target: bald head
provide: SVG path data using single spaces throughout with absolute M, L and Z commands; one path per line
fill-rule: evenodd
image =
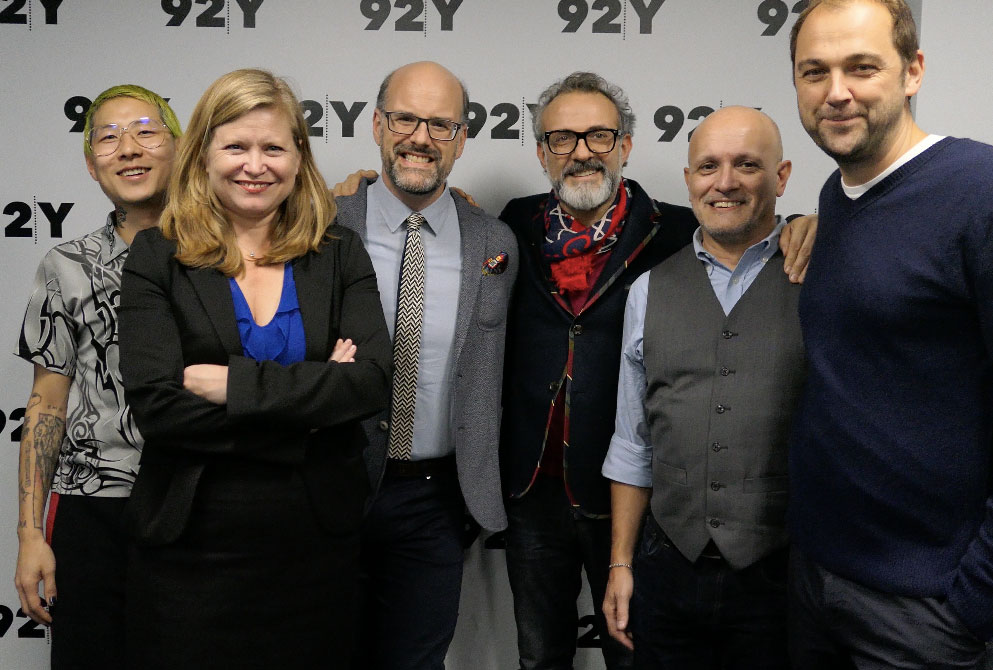
M 463 122 L 467 121 L 469 100 L 467 90 L 463 83 L 448 69 L 433 61 L 420 61 L 401 66 L 386 76 L 381 84 L 376 103 L 378 109 L 391 112 L 390 101 L 390 93 L 397 88 L 419 88 L 439 97 L 450 97 L 452 102 L 458 106 L 458 111 L 451 119 Z
M 791 163 L 782 159 L 783 149 L 778 127 L 767 115 L 749 107 L 727 107 L 714 112 L 698 125 L 689 144 L 688 163 L 684 173 L 693 210 L 703 230 L 704 246 L 713 253 L 716 247 L 723 253 L 722 261 L 735 263 L 747 247 L 760 241 L 774 230 L 776 198 L 783 194 L 791 169 Z
M 741 132 L 747 132 L 750 136 L 749 141 L 757 148 L 761 146 L 771 151 L 775 161 L 782 161 L 783 152 L 781 136 L 777 124 L 766 114 L 753 108 L 740 106 L 729 106 L 718 110 L 709 115 L 699 124 L 690 140 L 688 153 L 690 163 L 693 159 L 694 150 L 698 151 L 709 141 L 708 134 L 712 132 L 726 132 L 731 129 L 736 129 Z

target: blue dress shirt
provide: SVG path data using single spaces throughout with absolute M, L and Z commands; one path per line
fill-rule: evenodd
M 457 212 L 451 193 L 446 189 L 439 199 L 420 212 L 427 220 L 420 228 L 426 256 L 423 326 L 418 362 L 418 373 L 411 459 L 418 460 L 445 456 L 454 452 L 454 438 L 451 427 L 453 349 L 461 276 L 461 237 Z M 393 195 L 385 185 L 382 178 L 370 185 L 367 194 L 366 231 L 363 239 L 375 269 L 385 317 L 392 338 L 395 327 L 400 269 L 406 235 L 405 220 L 413 211 Z
M 625 310 L 615 429 L 601 473 L 610 480 L 645 488 L 652 488 L 652 445 L 644 407 L 644 401 L 647 385 L 643 354 L 643 339 L 650 273 L 646 272 L 635 281 L 629 292 Z M 703 248 L 701 229 L 697 229 L 693 237 L 694 250 L 710 279 L 711 284 L 724 312 L 728 314 L 778 248 L 778 241 L 784 222 L 778 222 L 771 234 L 746 250 L 734 270 L 728 269 Z

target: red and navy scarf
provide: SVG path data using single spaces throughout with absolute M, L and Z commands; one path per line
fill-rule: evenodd
M 607 253 L 616 243 L 628 211 L 628 205 L 631 195 L 625 180 L 622 180 L 613 204 L 599 221 L 587 227 L 563 210 L 554 189 L 548 199 L 544 213 L 545 237 L 542 247 L 542 256 L 549 263 L 553 279 L 561 291 L 584 291 L 589 290 L 593 255 Z

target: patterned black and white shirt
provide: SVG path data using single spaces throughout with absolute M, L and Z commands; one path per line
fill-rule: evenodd
M 63 495 L 128 496 L 138 471 L 142 440 L 124 398 L 119 366 L 118 319 L 122 270 L 129 247 L 116 231 L 111 213 L 105 225 L 92 233 L 56 246 L 46 254 L 39 267 L 26 311 L 16 351 L 17 356 L 57 373 L 72 377 L 65 434 L 51 490 Z

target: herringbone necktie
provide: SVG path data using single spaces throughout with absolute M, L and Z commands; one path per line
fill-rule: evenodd
M 409 459 L 411 452 L 418 371 L 418 361 L 423 319 L 425 272 L 425 255 L 419 227 L 426 221 L 421 214 L 414 212 L 405 221 L 407 232 L 401 264 L 393 348 L 394 370 L 389 440 L 388 445 L 388 458 Z

